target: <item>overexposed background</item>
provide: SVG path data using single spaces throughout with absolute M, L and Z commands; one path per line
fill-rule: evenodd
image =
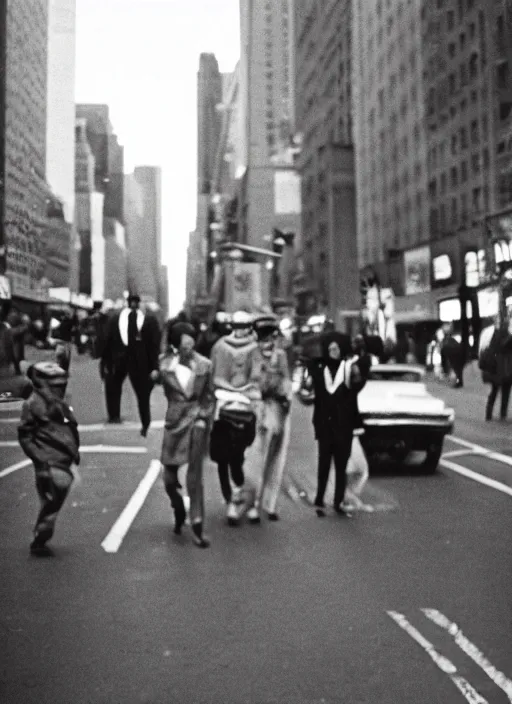
M 78 103 L 108 103 L 114 129 L 125 149 L 125 172 L 131 172 L 135 165 L 156 165 L 162 168 L 162 239 L 163 263 L 169 268 L 170 314 L 179 311 L 185 296 L 186 254 L 189 232 L 195 229 L 197 183 L 197 75 L 200 52 L 211 52 L 216 54 L 221 72 L 232 72 L 239 57 L 239 0 L 77 0 L 77 56 L 76 99 Z

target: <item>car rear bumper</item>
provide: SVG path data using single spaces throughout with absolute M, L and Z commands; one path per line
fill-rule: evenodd
M 444 420 L 419 419 L 397 418 L 393 419 L 387 418 L 368 418 L 363 420 L 365 431 L 362 440 L 366 450 L 370 452 L 389 452 L 393 454 L 397 451 L 403 453 L 410 451 L 422 451 L 443 442 L 444 437 L 453 432 L 454 424 L 453 420 L 448 418 Z

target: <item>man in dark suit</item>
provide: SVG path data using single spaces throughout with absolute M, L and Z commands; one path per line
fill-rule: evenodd
M 159 325 L 156 317 L 144 313 L 140 308 L 140 296 L 131 294 L 128 299 L 128 307 L 122 310 L 109 321 L 102 353 L 102 370 L 104 379 L 107 410 L 110 423 L 120 423 L 121 400 L 123 383 L 128 375 L 137 398 L 139 413 L 142 425 L 141 436 L 146 437 L 151 422 L 150 405 L 150 397 L 153 386 L 150 376 L 153 371 L 158 370 L 161 335 Z

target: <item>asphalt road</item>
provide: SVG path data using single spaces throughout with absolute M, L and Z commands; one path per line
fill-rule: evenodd
M 331 516 L 319 521 L 309 503 L 314 485 L 315 454 L 308 409 L 295 407 L 285 490 L 280 500 L 280 522 L 226 527 L 215 469 L 209 466 L 206 477 L 209 550 L 197 550 L 188 533 L 179 539 L 173 536 L 171 514 L 156 466 L 161 431 L 155 426 L 145 442 L 140 438 L 131 391 L 125 395 L 124 416 L 129 422 L 121 429 L 103 428 L 104 406 L 95 363 L 82 359 L 74 364 L 71 393 L 82 428 L 83 459 L 78 480 L 60 517 L 54 542 L 55 558 L 43 560 L 30 557 L 27 550 L 37 506 L 31 466 L 13 469 L 25 458 L 15 444 L 17 410 L 0 410 L 0 703 L 5 704 L 262 704 L 429 703 L 498 703 L 512 701 L 512 442 L 509 424 L 482 422 L 484 392 L 476 377 L 460 392 L 432 383 L 432 389 L 455 405 L 458 419 L 454 438 L 446 441 L 446 464 L 433 476 L 417 476 L 411 471 L 379 473 L 371 478 L 363 499 L 376 510 L 347 519 Z M 163 400 L 158 390 L 153 399 L 155 420 L 163 418 Z

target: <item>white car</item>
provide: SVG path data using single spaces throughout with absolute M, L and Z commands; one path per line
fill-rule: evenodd
M 447 407 L 443 400 L 434 397 L 427 390 L 425 382 L 425 370 L 421 367 L 402 364 L 378 364 L 372 366 L 367 383 L 358 396 L 359 409 L 363 419 L 365 432 L 361 439 L 362 443 L 371 463 L 373 458 L 386 454 L 393 460 L 403 462 L 413 453 L 422 451 L 426 455 L 419 469 L 426 473 L 436 471 L 442 452 L 444 437 L 453 431 L 455 416 L 454 410 Z

